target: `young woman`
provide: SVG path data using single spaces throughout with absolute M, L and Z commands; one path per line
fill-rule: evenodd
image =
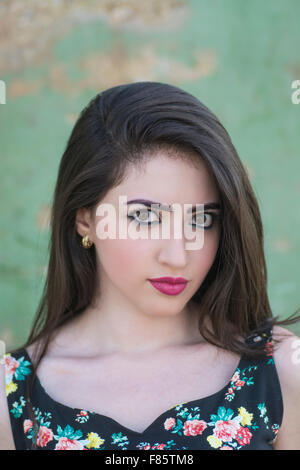
M 299 338 L 280 325 L 293 323 L 300 318 L 294 316 L 281 323 L 273 316 L 267 294 L 267 273 L 263 247 L 263 229 L 258 204 L 245 170 L 228 134 L 215 115 L 195 97 L 176 87 L 164 83 L 140 82 L 113 87 L 96 96 L 82 112 L 73 130 L 61 161 L 53 200 L 49 264 L 44 291 L 29 338 L 22 347 L 6 354 L 1 369 L 0 423 L 1 449 L 14 449 L 181 450 L 300 449 L 300 412 L 298 404 L 300 388 Z M 169 236 L 154 236 L 157 230 L 169 226 Z M 201 243 L 193 246 L 185 228 Z M 176 235 L 174 220 L 182 229 L 181 236 Z M 102 208 L 114 208 L 106 219 Z M 118 235 L 122 226 L 126 236 Z

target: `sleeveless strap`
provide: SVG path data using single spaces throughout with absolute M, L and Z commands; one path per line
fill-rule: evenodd
M 256 392 L 259 400 L 258 407 L 261 419 L 264 423 L 267 430 L 272 430 L 273 436 L 272 444 L 275 440 L 280 427 L 282 423 L 283 413 L 283 401 L 281 387 L 274 357 L 273 327 L 267 320 L 259 329 L 254 332 L 247 338 L 246 342 L 254 347 L 255 345 L 264 346 L 264 356 L 256 361 L 252 361 L 259 364 L 259 374 Z
M 254 345 L 264 343 L 265 355 L 260 359 L 246 359 L 241 362 L 241 367 L 234 376 L 224 399 L 224 395 L 219 394 L 220 403 L 216 402 L 214 407 L 219 406 L 220 412 L 228 408 L 232 408 L 232 412 L 239 413 L 243 418 L 242 424 L 244 433 L 249 432 L 253 434 L 253 448 L 258 450 L 263 441 L 273 443 L 282 422 L 283 408 L 281 389 L 273 354 L 272 339 L 272 327 L 263 328 L 250 335 L 246 341 Z M 31 449 L 33 436 L 32 423 L 27 408 L 26 395 L 26 386 L 32 370 L 30 359 L 25 349 L 21 349 L 16 352 L 5 354 L 4 358 L 6 374 L 6 393 L 12 430 L 16 449 Z M 43 411 L 51 411 L 55 415 L 56 410 L 48 408 L 47 397 L 43 395 L 38 387 L 34 387 L 32 398 L 32 406 Z M 208 416 L 215 411 L 212 407 L 212 400 L 202 400 L 203 413 L 208 407 Z M 247 440 L 247 435 L 239 436 L 239 440 Z M 58 426 L 63 418 L 63 413 L 57 420 Z M 256 433 L 258 427 L 260 432 Z
M 254 345 L 261 345 L 261 343 L 265 343 L 267 345 L 268 343 L 272 343 L 272 325 L 269 320 L 265 320 L 267 321 L 262 322 L 257 329 L 252 332 L 246 339 L 245 341 L 247 344 Z
M 6 386 L 6 394 L 12 431 L 13 436 L 16 449 L 29 449 L 31 446 L 31 441 L 25 437 L 26 428 L 30 428 L 30 423 L 29 414 L 27 409 L 26 388 L 28 378 L 32 371 L 31 363 L 24 349 L 20 349 L 16 352 L 12 353 L 8 353 L 4 355 Z

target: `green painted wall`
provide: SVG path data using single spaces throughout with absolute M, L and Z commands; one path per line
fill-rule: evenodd
M 132 81 L 151 80 L 172 83 L 194 94 L 217 114 L 229 132 L 238 151 L 249 172 L 260 206 L 264 223 L 269 295 L 274 314 L 284 317 L 296 310 L 300 305 L 300 106 L 291 102 L 291 82 L 300 78 L 300 2 L 296 0 L 204 0 L 151 2 L 125 1 L 113 2 L 95 1 L 55 2 L 42 4 L 31 0 L 26 8 L 11 10 L 15 0 L 3 1 L 0 10 L 0 78 L 5 81 L 7 89 L 6 104 L 0 104 L 1 173 L 0 196 L 1 209 L 0 296 L 0 338 L 6 342 L 7 348 L 17 346 L 27 336 L 42 290 L 47 259 L 47 246 L 49 234 L 46 223 L 59 162 L 67 140 L 78 113 L 96 93 L 111 86 Z M 300 335 L 300 325 L 288 327 Z

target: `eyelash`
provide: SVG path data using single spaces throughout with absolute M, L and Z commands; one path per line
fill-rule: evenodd
M 137 212 L 148 212 L 148 214 L 153 211 L 146 209 L 137 209 L 129 215 L 128 213 L 127 217 L 132 220 L 133 220 L 139 225 L 151 226 L 160 223 L 161 220 L 153 222 L 146 222 L 138 221 L 136 217 L 135 216 Z M 204 228 L 204 230 L 207 230 L 212 229 L 215 224 L 216 220 L 219 216 L 220 215 L 215 213 L 209 212 L 205 212 L 202 214 L 208 214 L 212 216 L 212 222 L 210 226 L 206 227 L 198 227 L 200 228 Z M 193 227 L 198 225 L 199 224 L 193 223 L 192 225 Z

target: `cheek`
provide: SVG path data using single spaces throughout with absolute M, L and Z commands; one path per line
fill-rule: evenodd
M 193 268 L 195 275 L 199 280 L 203 280 L 206 275 L 210 269 L 215 259 L 217 252 L 219 244 L 219 238 L 218 234 L 211 234 L 205 238 L 204 244 L 202 249 L 196 252 L 195 253 L 192 258 L 193 260 Z
M 133 240 L 129 239 L 125 240 L 117 240 L 102 240 L 96 248 L 100 265 L 100 270 L 104 270 L 110 278 L 111 280 L 127 284 L 134 279 L 139 279 L 147 278 L 147 266 L 149 266 L 149 250 L 144 242 L 140 240 Z

